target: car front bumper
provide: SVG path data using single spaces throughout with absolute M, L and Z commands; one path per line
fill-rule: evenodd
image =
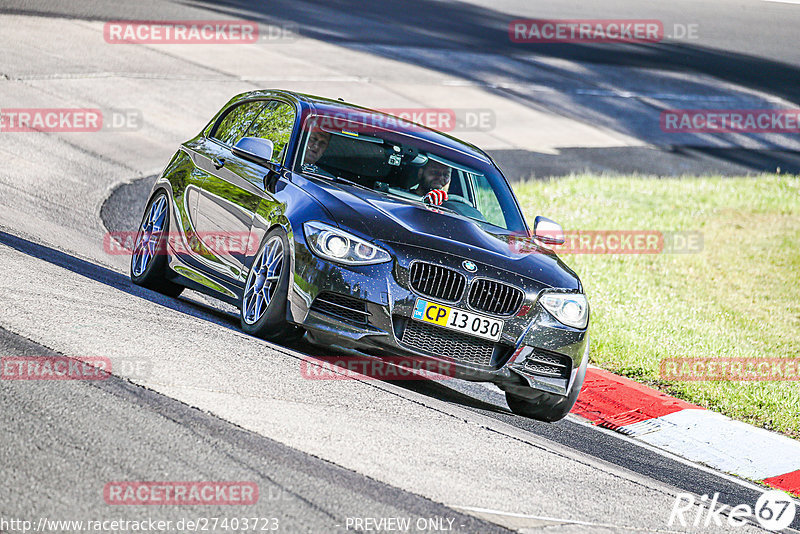
M 357 350 L 375 356 L 407 356 L 439 362 L 453 373 L 455 377 L 469 380 L 494 382 L 503 389 L 526 387 L 555 396 L 568 396 L 586 365 L 588 341 L 587 329 L 575 329 L 559 323 L 537 302 L 541 292 L 550 288 L 524 276 L 476 262 L 477 271 L 469 274 L 461 266 L 466 259 L 408 245 L 387 243 L 395 260 L 383 264 L 360 266 L 335 264 L 317 257 L 306 247 L 303 236 L 296 233 L 294 237 L 294 263 L 287 312 L 291 321 L 304 327 L 313 343 L 324 346 L 335 346 Z M 500 340 L 494 343 L 461 334 L 454 335 L 448 330 L 411 319 L 416 298 L 437 301 L 410 289 L 409 268 L 413 260 L 438 264 L 461 272 L 467 276 L 468 284 L 475 278 L 490 278 L 523 289 L 524 300 L 517 313 L 507 317 L 478 312 L 505 321 Z M 468 309 L 466 289 L 460 302 L 443 302 L 455 308 Z

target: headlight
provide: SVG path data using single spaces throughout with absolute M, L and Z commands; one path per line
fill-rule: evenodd
M 544 293 L 540 299 L 541 305 L 559 321 L 564 324 L 572 327 L 582 329 L 587 326 L 588 318 L 588 303 L 585 295 L 573 293 Z
M 391 256 L 383 249 L 338 228 L 316 221 L 311 221 L 303 224 L 307 243 L 313 252 L 323 258 L 340 263 L 360 265 L 383 263 L 391 260 Z

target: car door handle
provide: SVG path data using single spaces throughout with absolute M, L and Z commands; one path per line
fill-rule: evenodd
M 226 160 L 222 158 L 217 157 L 213 157 L 215 158 L 212 158 L 212 162 L 215 168 L 218 170 L 224 166 Z

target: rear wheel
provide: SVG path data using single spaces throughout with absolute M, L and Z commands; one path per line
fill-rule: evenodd
M 289 278 L 288 239 L 282 230 L 276 228 L 268 233 L 259 252 L 256 256 L 247 278 L 240 308 L 240 319 L 242 330 L 249 334 L 271 341 L 280 342 L 291 342 L 300 339 L 304 333 L 303 329 L 289 323 L 286 318 Z
M 133 283 L 159 292 L 172 297 L 177 297 L 185 288 L 167 279 L 167 254 L 166 245 L 169 226 L 169 206 L 167 194 L 162 192 L 152 197 L 147 206 L 137 236 L 131 258 L 131 279 Z

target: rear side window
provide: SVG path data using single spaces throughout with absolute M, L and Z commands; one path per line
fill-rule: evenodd
M 285 149 L 291 137 L 295 119 L 295 111 L 294 106 L 278 101 L 270 101 L 261 111 L 252 124 L 245 135 L 249 137 L 258 137 L 272 141 L 274 147 L 273 154 L 273 160 L 283 162 Z
M 266 104 L 266 101 L 256 101 L 238 105 L 228 112 L 212 134 L 212 137 L 228 145 L 232 146 L 242 138 L 253 121 Z

